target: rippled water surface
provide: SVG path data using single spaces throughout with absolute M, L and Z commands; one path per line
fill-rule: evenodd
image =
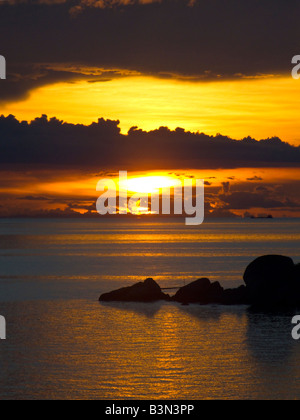
M 144 304 L 101 304 L 97 301 L 100 293 L 152 276 L 163 286 L 178 286 L 202 276 L 207 276 L 227 287 L 241 285 L 244 268 L 257 256 L 268 253 L 288 254 L 300 263 L 300 222 L 296 220 L 280 220 L 216 221 L 194 228 L 187 227 L 180 221 L 167 222 L 67 220 L 0 220 L 0 314 L 5 316 L 7 321 L 7 341 L 0 341 L 0 398 L 79 398 L 111 399 L 154 398 L 196 399 L 203 398 L 300 398 L 300 344 L 291 338 L 291 316 L 281 315 L 251 314 L 246 307 L 188 306 L 166 303 Z

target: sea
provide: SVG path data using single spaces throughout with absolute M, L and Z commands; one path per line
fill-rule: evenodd
M 252 313 L 247 306 L 188 305 L 160 302 L 150 304 L 136 303 L 99 303 L 99 296 L 103 293 L 152 277 L 163 287 L 180 287 L 201 277 L 207 277 L 227 288 L 243 285 L 243 276 L 246 266 L 257 257 L 266 254 L 280 254 L 292 257 L 295 263 L 300 263 L 300 219 L 226 219 L 208 220 L 200 226 L 185 226 L 183 219 L 98 219 L 0 219 L 0 314 L 6 318 L 6 340 L 0 340 L 0 400 L 38 400 L 42 399 L 101 400 L 128 400 L 145 399 L 162 400 L 237 399 L 300 399 L 300 342 L 292 339 L 292 319 L 290 314 Z

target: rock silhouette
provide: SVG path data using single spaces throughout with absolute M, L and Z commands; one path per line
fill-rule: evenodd
M 255 307 L 267 308 L 286 307 L 297 307 L 300 303 L 300 276 L 299 265 L 295 265 L 291 258 L 278 255 L 268 255 L 255 259 L 247 268 L 244 275 L 244 280 L 246 285 L 248 298 L 251 304 Z
M 219 282 L 212 282 L 206 278 L 201 278 L 191 283 L 180 288 L 175 295 L 171 297 L 163 292 L 159 285 L 152 279 L 148 279 L 143 282 L 108 293 L 101 295 L 99 301 L 121 301 L 144 302 L 152 302 L 161 300 L 178 302 L 184 304 L 196 303 L 204 305 L 209 304 L 236 305 L 250 305 L 252 308 L 277 310 L 284 308 L 293 308 L 300 307 L 300 264 L 295 265 L 291 258 L 278 255 L 267 255 L 256 259 L 247 267 L 244 276 L 245 285 L 232 289 L 224 289 Z
M 218 282 L 211 283 L 209 279 L 205 278 L 201 278 L 179 289 L 175 295 L 172 300 L 182 303 L 199 303 L 203 304 L 214 303 L 220 303 L 224 294 L 224 290 Z
M 138 283 L 132 286 L 126 287 L 101 295 L 99 301 L 111 301 L 146 302 L 153 302 L 161 300 L 170 300 L 169 295 L 163 293 L 159 285 L 152 279 L 148 278 L 143 282 Z
M 202 278 L 183 287 L 178 290 L 178 291 L 172 299 L 174 301 L 179 302 L 185 304 L 193 303 L 206 304 L 216 304 L 231 305 L 244 304 L 248 303 L 247 295 L 245 286 L 241 286 L 235 289 L 225 289 L 221 286 L 219 282 L 211 283 L 209 279 L 205 278 Z
M 243 285 L 239 287 L 232 289 L 225 289 L 224 291 L 223 298 L 221 303 L 225 305 L 243 305 L 248 304 L 250 303 L 248 295 L 246 286 Z

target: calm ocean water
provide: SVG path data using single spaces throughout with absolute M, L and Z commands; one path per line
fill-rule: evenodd
M 152 276 L 162 286 L 179 286 L 203 276 L 219 281 L 224 287 L 234 287 L 243 283 L 242 276 L 245 268 L 256 256 L 272 253 L 288 255 L 300 263 L 300 220 L 220 220 L 206 223 L 198 227 L 186 227 L 181 220 L 149 222 L 126 220 L 100 220 L 0 220 L 0 314 L 5 316 L 7 321 L 7 341 L 0 341 L 0 399 L 32 399 L 36 398 L 101 399 L 170 398 L 174 399 L 237 398 L 300 399 L 300 344 L 291 339 L 291 317 L 250 314 L 246 307 L 188 306 L 167 303 L 145 304 L 100 304 L 97 298 L 102 293 Z

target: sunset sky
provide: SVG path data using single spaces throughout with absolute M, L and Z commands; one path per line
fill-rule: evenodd
M 102 177 L 116 178 L 119 170 L 128 170 L 131 178 L 144 180 L 131 183 L 132 189 L 138 191 L 141 182 L 151 190 L 155 179 L 162 186 L 170 181 L 187 177 L 204 178 L 206 187 L 206 215 L 211 216 L 241 216 L 250 214 L 300 217 L 299 180 L 300 176 L 300 81 L 292 78 L 292 57 L 300 53 L 299 2 L 283 0 L 263 0 L 250 2 L 213 0 L 11 0 L 0 2 L 0 53 L 7 59 L 7 80 L 0 80 L 0 129 L 1 195 L 0 216 L 58 216 L 71 217 L 77 214 L 95 215 L 96 183 Z

